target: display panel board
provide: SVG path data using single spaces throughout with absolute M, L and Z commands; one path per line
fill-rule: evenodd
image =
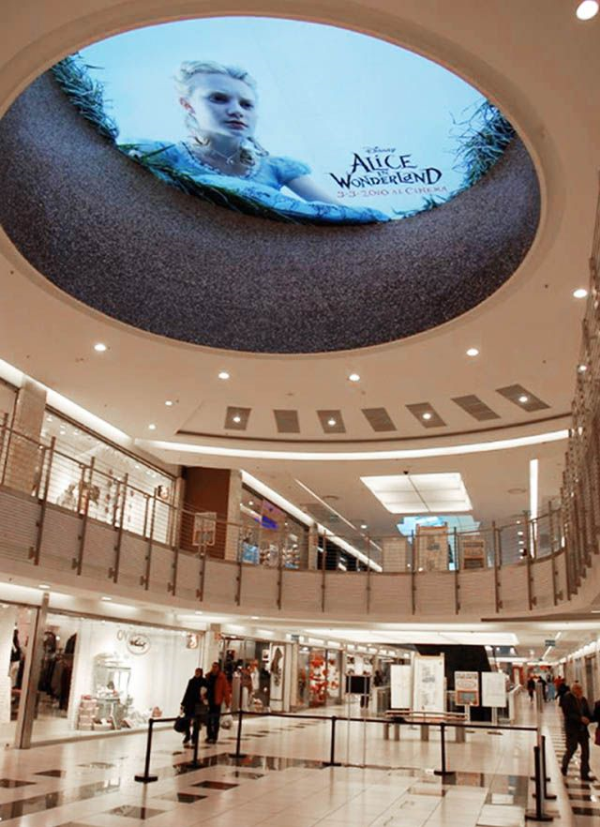
M 504 708 L 507 703 L 507 692 L 506 688 L 507 682 L 507 676 L 502 672 L 483 672 L 481 676 L 482 680 L 482 705 L 488 707 L 493 707 Z
M 438 656 L 416 656 L 414 662 L 414 685 L 413 710 L 421 712 L 445 712 L 445 687 L 444 664 L 444 655 Z
M 458 671 L 454 673 L 455 685 L 455 704 L 461 706 L 479 706 L 479 672 Z
M 409 664 L 392 664 L 390 668 L 391 700 L 391 709 L 412 709 L 413 689 L 412 683 L 413 675 L 412 666 Z

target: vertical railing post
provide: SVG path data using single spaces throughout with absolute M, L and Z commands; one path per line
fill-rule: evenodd
M 7 469 L 9 460 L 10 448 L 12 433 L 12 428 L 9 429 L 8 422 L 10 416 L 6 412 L 3 418 L 2 433 L 2 440 L 0 450 L 0 459 L 2 462 L 2 473 L 0 477 L 0 486 L 3 486 L 5 482 Z
M 531 542 L 532 534 L 531 523 L 527 514 L 525 516 L 525 536 L 527 539 L 528 546 L 526 549 L 526 574 L 528 609 L 534 608 L 535 600 L 533 593 L 533 580 L 532 567 Z
M 170 528 L 170 546 L 172 555 L 171 572 L 171 581 L 168 589 L 173 596 L 175 596 L 177 592 L 178 569 L 179 557 L 179 545 L 176 528 L 179 521 L 177 507 L 172 505 L 168 507 L 173 510 L 172 522 Z
M 243 549 L 242 530 L 242 526 L 238 526 L 237 558 L 238 556 L 237 565 L 236 590 L 235 601 L 237 606 L 241 605 L 243 569 Z M 281 608 L 281 592 L 278 593 L 278 607 Z
M 276 600 L 278 609 L 281 610 L 282 608 L 283 582 L 283 547 L 286 543 L 280 543 L 278 558 L 277 588 L 277 600 Z
M 242 696 L 240 693 L 240 704 L 238 712 L 238 724 L 236 738 L 236 749 L 235 756 L 236 762 L 239 762 L 241 755 L 241 745 L 242 733 L 243 715 Z
M 412 615 L 416 615 L 416 581 L 417 559 L 417 555 L 415 535 L 414 529 L 411 533 L 411 556 L 412 560 L 411 567 L 411 581 L 410 585 L 411 593 L 411 611 Z
M 332 715 L 330 721 L 331 719 L 330 744 L 330 754 L 329 761 L 326 765 L 331 767 L 340 766 L 340 762 L 336 762 L 336 732 L 337 716 Z
M 500 529 L 497 528 L 495 520 L 492 524 L 493 550 L 494 574 L 494 586 L 495 608 L 497 614 L 502 609 L 500 572 L 501 566 L 501 538 Z
M 79 537 L 79 544 L 78 555 L 75 561 L 75 567 L 78 575 L 81 575 L 82 569 L 89 516 L 90 495 L 91 491 L 95 461 L 95 456 L 90 459 L 89 472 L 89 479 L 87 483 L 87 490 L 83 507 L 83 512 L 81 522 L 81 531 Z M 82 478 L 83 482 L 79 496 L 79 512 L 82 507 L 81 501 L 85 490 L 85 483 L 84 479 L 85 475 L 82 468 Z
M 40 507 L 40 513 L 37 524 L 38 531 L 37 532 L 36 543 L 33 555 L 33 562 L 35 566 L 39 565 L 41 552 L 47 507 L 49 488 L 54 459 L 56 438 L 52 436 L 50 447 L 47 455 L 48 459 L 45 478 L 43 481 L 42 496 Z
M 327 554 L 327 536 L 325 532 L 323 534 L 322 568 L 321 597 L 321 608 L 323 613 L 325 612 L 326 602 L 326 576 Z
M 120 506 L 119 523 L 117 533 L 117 539 L 114 550 L 115 554 L 114 564 L 109 571 L 109 576 L 116 584 L 118 581 L 124 528 L 126 509 L 127 494 L 128 478 L 128 474 L 125 474 L 121 489 L 121 482 L 118 482 L 118 492 L 122 492 Z M 120 505 L 117 501 L 116 505 Z
M 459 536 L 455 526 L 453 530 L 454 558 L 455 569 L 454 582 L 454 592 L 455 614 L 459 614 L 461 606 L 460 599 L 460 580 L 459 582 L 460 569 Z
M 367 536 L 366 540 L 367 544 L 367 559 L 368 561 L 367 566 L 366 589 L 366 613 L 369 614 L 371 605 L 371 579 L 372 575 L 371 558 L 371 546 L 369 538 Z
M 146 555 L 146 568 L 145 575 L 143 578 L 143 583 L 146 591 L 149 589 L 151 574 L 151 569 L 153 545 L 153 538 L 155 522 L 156 508 L 156 493 L 154 493 L 151 499 L 150 518 L 150 527 Z

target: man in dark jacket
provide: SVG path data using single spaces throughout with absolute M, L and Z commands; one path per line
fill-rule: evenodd
M 581 779 L 585 781 L 594 780 L 594 777 L 590 775 L 589 756 L 589 737 L 588 726 L 593 717 L 587 700 L 583 695 L 581 684 L 573 683 L 570 691 L 563 696 L 561 705 L 564 717 L 566 744 L 566 750 L 562 759 L 561 770 L 563 777 L 567 775 L 568 764 L 579 746 L 581 747 Z
M 206 688 L 206 681 L 203 676 L 203 669 L 197 668 L 193 676 L 188 682 L 181 704 L 187 723 L 187 730 L 184 736 L 184 745 L 188 745 L 193 739 L 194 743 L 198 738 L 196 717 L 202 710 L 202 701 L 201 690 Z

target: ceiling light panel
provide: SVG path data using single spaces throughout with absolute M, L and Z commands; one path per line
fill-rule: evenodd
M 225 422 L 224 426 L 226 430 L 246 431 L 248 425 L 251 409 L 249 408 L 232 407 L 228 406 L 226 412 Z
M 432 513 L 440 514 L 447 513 L 468 512 L 472 510 L 472 505 L 460 472 L 433 474 L 408 474 L 388 476 L 361 477 L 361 481 L 365 484 L 390 513 L 397 514 Z
M 318 410 L 317 412 L 323 431 L 327 434 L 345 434 L 346 432 L 341 412 L 340 410 Z
M 476 395 L 472 394 L 454 398 L 451 400 L 460 407 L 464 411 L 478 421 L 486 421 L 500 418 L 499 415 L 488 406 Z
M 368 408 L 366 409 L 361 409 L 363 414 L 372 428 L 374 432 L 387 432 L 396 430 L 394 423 L 385 408 Z
M 273 411 L 274 416 L 278 433 L 300 433 L 300 428 L 298 412 L 295 410 L 290 410 L 278 409 Z
M 550 406 L 521 385 L 517 384 L 497 389 L 498 393 L 526 412 L 535 412 L 551 408 Z M 527 401 L 519 401 L 522 399 Z
M 425 402 L 423 403 L 410 404 L 406 405 L 407 409 L 417 418 L 422 426 L 426 428 L 435 428 L 445 426 L 445 422 L 433 408 L 430 403 Z

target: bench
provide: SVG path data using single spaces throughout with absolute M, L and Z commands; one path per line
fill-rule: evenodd
M 443 723 L 449 726 L 466 723 L 467 717 L 465 713 L 459 712 L 432 713 L 418 712 L 412 712 L 408 710 L 389 710 L 383 715 L 386 719 L 384 723 L 384 740 L 390 740 L 390 727 L 394 728 L 394 740 L 400 740 L 401 724 L 409 724 L 420 725 L 421 741 L 429 741 L 430 725 L 438 725 Z M 464 743 L 466 738 L 466 729 L 458 725 L 455 729 L 455 743 Z

